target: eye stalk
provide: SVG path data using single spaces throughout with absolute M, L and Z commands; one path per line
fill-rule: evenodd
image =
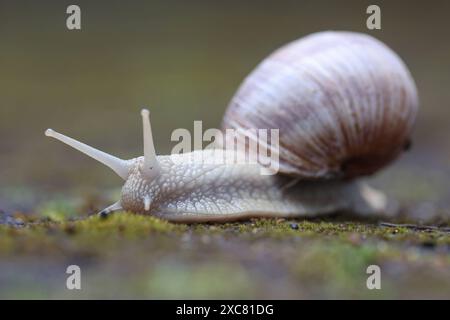
M 141 171 L 145 178 L 149 180 L 156 178 L 160 173 L 160 166 L 158 162 L 153 140 L 151 125 L 150 120 L 150 112 L 146 109 L 142 109 L 141 113 L 143 124 L 143 137 L 144 159 L 144 163 Z
M 94 148 L 85 144 L 74 139 L 57 132 L 51 129 L 47 129 L 45 132 L 46 136 L 54 138 L 76 149 L 94 159 L 109 167 L 124 180 L 126 180 L 128 176 L 129 170 L 129 162 Z
M 135 164 L 135 159 L 128 160 L 124 160 L 94 148 L 81 142 L 50 129 L 46 129 L 45 135 L 56 139 L 72 147 L 109 167 L 124 180 L 129 179 L 130 168 Z M 143 177 L 148 180 L 152 180 L 159 176 L 161 170 L 155 150 L 152 133 L 150 119 L 150 112 L 146 109 L 142 109 L 141 113 L 143 124 L 143 138 L 144 160 L 143 164 L 140 169 Z M 112 212 L 122 210 L 122 205 L 120 199 L 119 201 L 108 207 L 100 212 L 100 216 L 105 217 Z M 144 207 L 145 211 L 150 211 L 151 200 L 147 195 L 144 199 Z

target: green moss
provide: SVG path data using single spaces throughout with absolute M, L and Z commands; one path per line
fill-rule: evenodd
M 65 200 L 60 200 L 58 201 L 54 201 L 43 203 L 39 209 L 38 207 L 38 212 L 40 212 L 41 216 L 50 220 L 60 222 L 64 221 L 71 217 L 75 217 L 76 213 L 73 203 L 71 203 Z
M 248 222 L 239 222 L 222 224 L 206 225 L 198 225 L 193 228 L 200 233 L 204 232 L 229 233 L 244 235 L 249 235 L 253 238 L 264 237 L 269 237 L 273 239 L 292 237 L 303 237 L 339 239 L 351 242 L 360 241 L 370 239 L 406 242 L 410 242 L 414 244 L 431 243 L 438 245 L 450 245 L 450 240 L 449 233 L 438 229 L 430 230 L 415 230 L 399 226 L 383 226 L 372 223 L 364 223 L 359 221 L 347 222 L 338 221 L 304 220 L 268 219 L 255 219 Z
M 124 212 L 113 214 L 105 219 L 95 215 L 83 220 L 75 222 L 64 223 L 62 226 L 66 228 L 70 226 L 75 227 L 81 232 L 92 232 L 108 234 L 113 231 L 119 231 L 122 235 L 130 237 L 142 236 L 151 232 L 166 232 L 182 231 L 186 229 L 187 225 L 178 224 L 174 224 L 164 220 L 149 216 L 138 215 L 130 213 Z
M 450 233 L 439 230 L 418 230 L 359 221 L 262 219 L 221 224 L 195 224 L 191 225 L 172 223 L 152 217 L 122 212 L 112 215 L 106 219 L 93 216 L 85 218 L 53 219 L 24 218 L 24 227 L 0 226 L 0 281 L 8 289 L 1 292 L 0 297 L 65 298 L 295 298 L 327 297 L 332 298 L 352 297 L 356 298 L 425 297 L 448 297 L 450 293 Z M 86 278 L 83 290 L 75 294 L 64 289 L 65 269 L 70 264 L 79 264 Z M 383 272 L 383 291 L 371 291 L 366 288 L 366 267 L 371 264 L 381 265 Z

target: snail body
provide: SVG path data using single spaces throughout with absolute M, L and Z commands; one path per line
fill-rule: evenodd
M 367 215 L 385 212 L 388 208 L 387 197 L 356 178 L 374 173 L 397 157 L 408 143 L 418 107 L 418 99 L 415 84 L 403 62 L 394 52 L 377 40 L 367 35 L 347 32 L 320 32 L 295 41 L 276 51 L 262 62 L 245 80 L 232 99 L 223 119 L 223 129 L 279 129 L 279 173 L 272 175 L 262 175 L 260 163 L 229 163 L 221 161 L 203 161 L 223 159 L 231 151 L 225 149 L 199 150 L 184 154 L 157 156 L 154 147 L 148 110 L 142 110 L 144 133 L 144 156 L 129 160 L 122 160 L 49 129 L 45 134 L 72 146 L 108 166 L 126 181 L 122 189 L 121 199 L 100 213 L 105 214 L 118 210 L 154 215 L 168 220 L 189 222 L 226 221 L 251 217 L 286 217 L 307 216 L 344 211 Z

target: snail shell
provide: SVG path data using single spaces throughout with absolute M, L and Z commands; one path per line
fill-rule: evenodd
M 418 97 L 415 84 L 407 68 L 398 55 L 381 42 L 368 35 L 350 32 L 319 32 L 297 40 L 277 50 L 263 61 L 244 81 L 230 103 L 223 120 L 223 127 L 237 129 L 279 129 L 279 172 L 307 179 L 325 179 L 348 178 L 371 174 L 397 157 L 408 143 L 418 108 Z

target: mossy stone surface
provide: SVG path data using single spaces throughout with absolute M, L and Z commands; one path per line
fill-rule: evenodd
M 21 223 L 0 225 L 0 298 L 265 298 L 285 298 L 290 299 L 313 298 L 450 298 L 450 237 L 447 229 L 419 229 L 397 226 L 384 226 L 377 223 L 334 219 L 320 220 L 262 219 L 222 224 L 176 224 L 151 217 L 122 212 L 103 219 L 96 216 L 75 219 L 47 218 L 15 218 Z M 66 290 L 66 267 L 72 264 L 81 266 L 81 290 Z M 369 275 L 365 272 L 370 264 L 381 267 L 381 290 L 369 290 L 365 284 Z

